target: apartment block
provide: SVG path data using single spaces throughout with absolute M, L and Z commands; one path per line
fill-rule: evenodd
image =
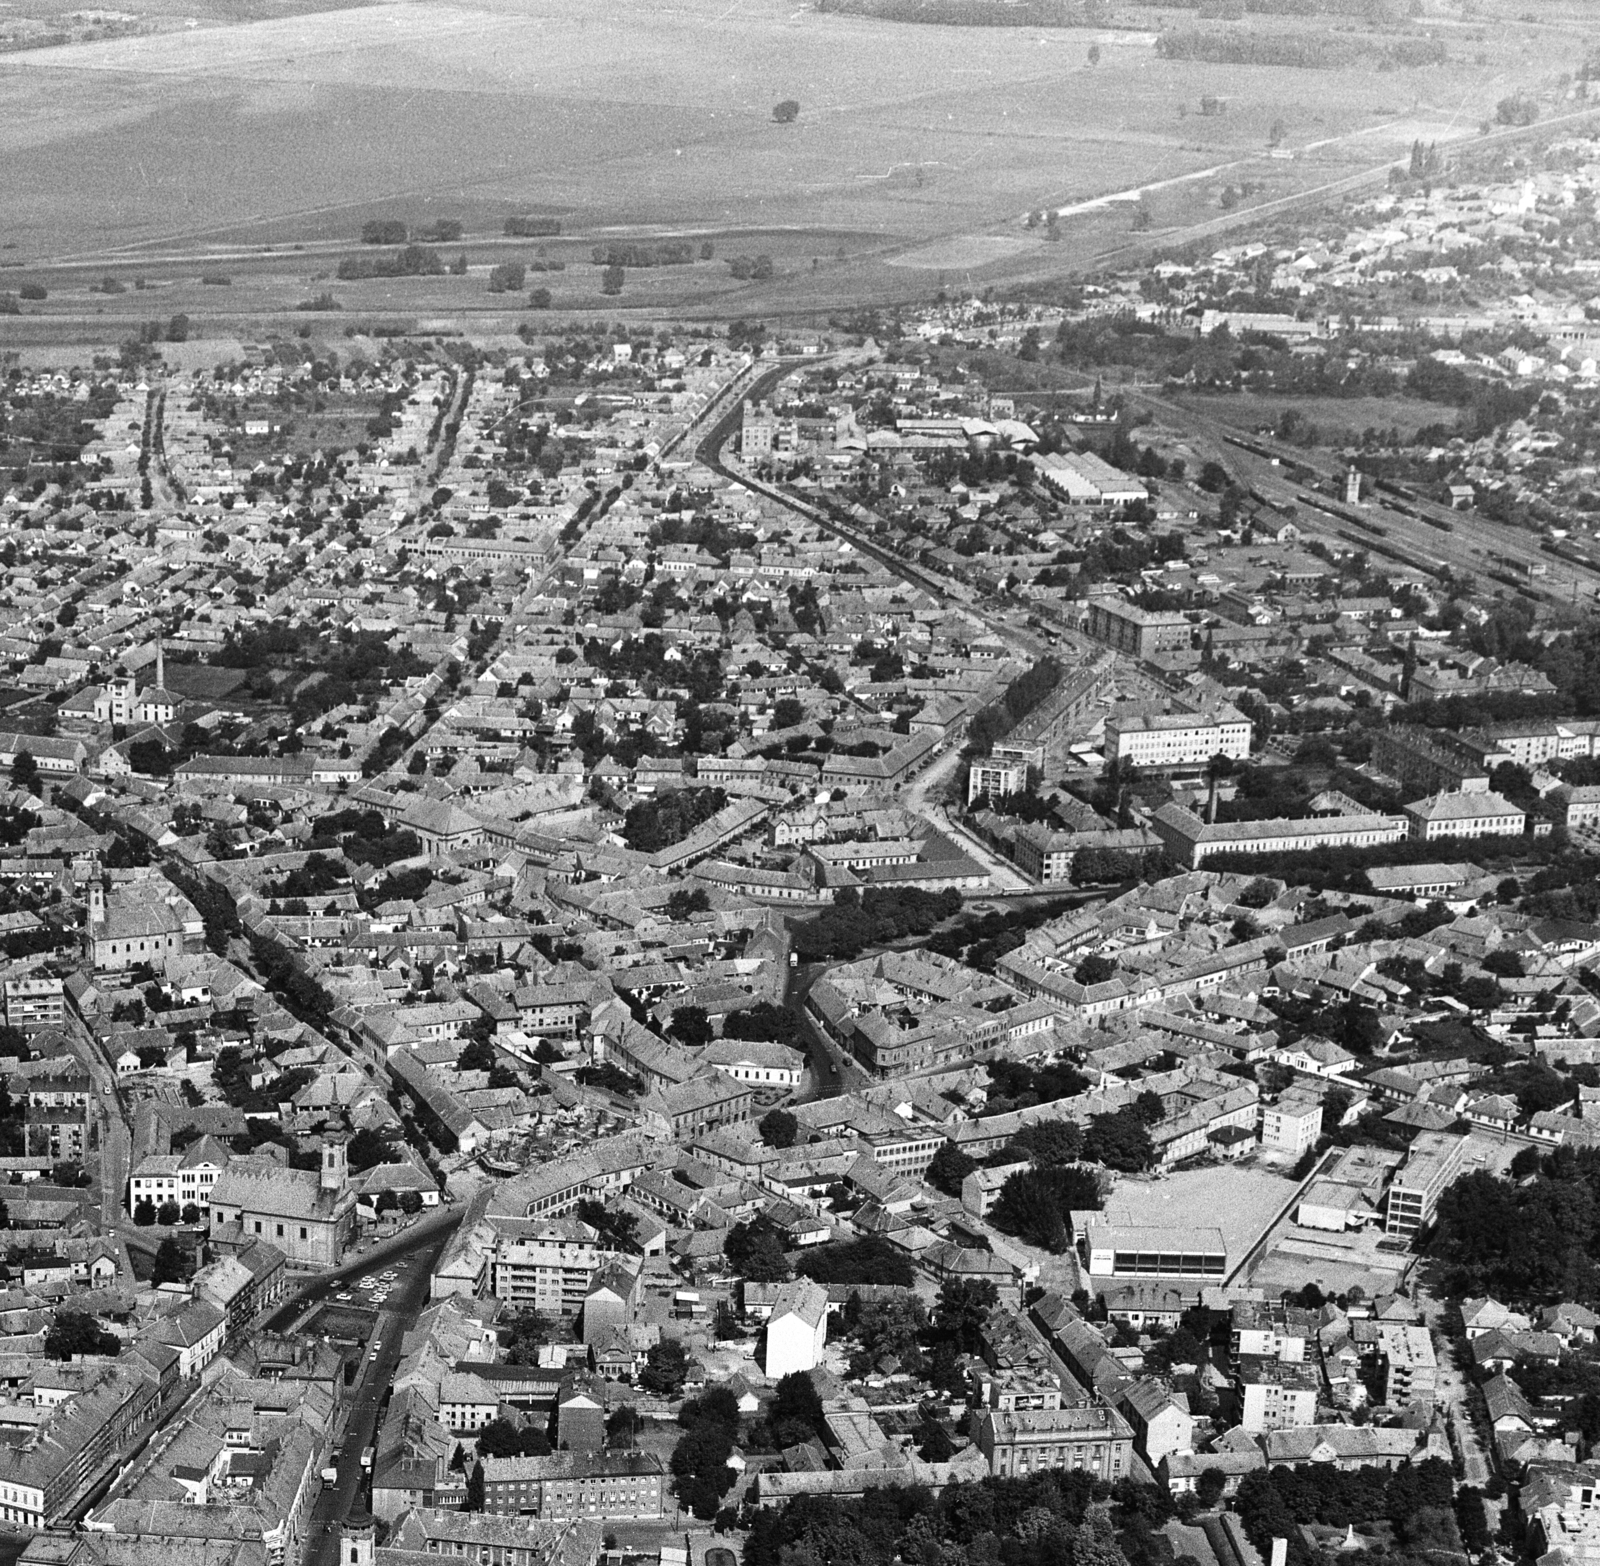
M 43 1028 L 63 1025 L 65 1018 L 65 996 L 64 981 L 57 978 L 30 975 L 6 980 L 4 984 L 5 1017 L 8 1026 L 30 1033 Z
M 1192 628 L 1186 617 L 1180 613 L 1147 611 L 1114 596 L 1093 599 L 1089 604 L 1086 628 L 1090 636 L 1120 652 L 1139 657 L 1148 657 L 1160 652 L 1189 649 L 1192 639 Z
M 1314 1365 L 1245 1355 L 1236 1362 L 1235 1375 L 1241 1428 L 1253 1432 L 1310 1425 L 1315 1421 L 1320 1377 Z
M 571 1316 L 581 1310 L 592 1276 L 601 1261 L 595 1232 L 577 1220 L 547 1220 L 522 1237 L 502 1240 L 495 1249 L 492 1287 L 494 1295 L 506 1303 Z
M 1297 1158 L 1315 1144 L 1321 1131 L 1322 1111 L 1320 1098 L 1311 1092 L 1291 1090 L 1281 1095 L 1275 1103 L 1261 1105 L 1260 1139 L 1263 1146 L 1272 1148 Z

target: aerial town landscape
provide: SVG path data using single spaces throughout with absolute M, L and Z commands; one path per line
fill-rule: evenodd
M 1600 48 L 1567 53 L 1584 6 L 1256 0 L 1158 8 L 1127 0 L 827 0 L 772 27 L 929 35 L 938 70 L 1054 48 L 1099 82 L 1229 65 L 1186 100 L 1172 161 L 1132 139 L 1082 203 L 1047 178 L 965 179 L 936 222 L 945 165 L 931 156 L 869 199 L 930 203 L 891 234 L 814 181 L 818 144 L 774 176 L 805 218 L 675 226 L 649 205 L 655 153 L 615 176 L 651 221 L 608 226 L 552 172 L 544 202 L 404 192 L 277 209 L 275 188 L 198 192 L 182 229 L 55 230 L 47 165 L 0 173 L 0 1240 L 0 1566 L 900 1566 L 1600 1566 L 1600 88 Z M 305 106 L 262 62 L 337 75 L 321 27 L 423 28 L 414 0 L 296 13 L 67 12 L 0 6 L 0 146 L 76 72 L 88 97 L 193 51 Z M 1356 77 L 1398 105 L 1358 159 L 1334 89 Z M 808 80 L 760 114 L 797 137 L 832 113 Z M 685 133 L 684 188 L 710 177 Z

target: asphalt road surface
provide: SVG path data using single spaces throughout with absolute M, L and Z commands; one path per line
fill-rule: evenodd
M 430 1271 L 452 1231 L 424 1234 L 416 1249 L 404 1255 L 390 1255 L 355 1274 L 339 1278 L 291 1306 L 290 1321 L 312 1307 L 349 1293 L 352 1305 L 359 1305 L 364 1295 L 357 1285 L 362 1277 L 392 1270 L 397 1276 L 390 1296 L 378 1312 L 366 1345 L 349 1405 L 343 1441 L 331 1461 L 338 1471 L 337 1480 L 323 1491 L 314 1508 L 303 1555 L 304 1566 L 338 1566 L 337 1525 L 353 1513 L 365 1513 L 370 1507 L 370 1475 L 360 1466 L 363 1449 L 373 1443 L 400 1358 L 403 1335 L 427 1302 Z M 289 1324 L 274 1317 L 274 1329 Z

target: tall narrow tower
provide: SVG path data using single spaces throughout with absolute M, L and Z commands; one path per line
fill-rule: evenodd
M 346 1141 L 342 1133 L 329 1132 L 323 1135 L 320 1180 L 320 1189 L 336 1195 L 345 1191 L 348 1173 Z
M 340 1525 L 341 1541 L 339 1555 L 339 1566 L 374 1566 L 375 1556 L 375 1524 L 370 1517 L 356 1516 L 348 1519 Z

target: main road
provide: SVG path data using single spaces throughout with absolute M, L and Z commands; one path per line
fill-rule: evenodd
M 268 1330 L 286 1330 L 313 1308 L 344 1292 L 360 1297 L 359 1278 L 392 1269 L 397 1275 L 389 1298 L 376 1314 L 353 1391 L 343 1417 L 343 1436 L 332 1462 L 338 1478 L 324 1489 L 314 1506 L 302 1566 L 338 1566 L 338 1525 L 354 1513 L 370 1508 L 370 1475 L 360 1462 L 364 1448 L 373 1446 L 400 1358 L 403 1338 L 428 1300 L 430 1274 L 455 1225 L 446 1224 L 426 1230 L 412 1247 L 363 1261 L 360 1271 L 329 1279 L 284 1307 L 267 1324 Z

